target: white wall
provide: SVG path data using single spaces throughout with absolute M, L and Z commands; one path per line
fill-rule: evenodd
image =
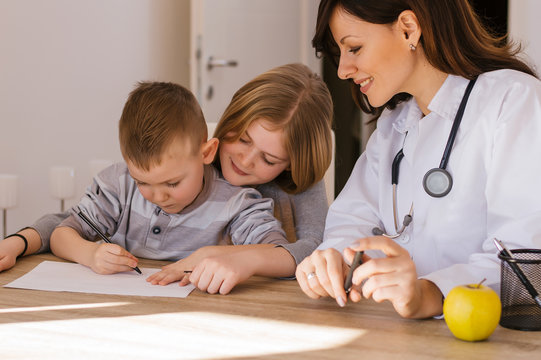
M 189 0 L 0 0 L 0 173 L 10 173 L 19 175 L 18 207 L 8 210 L 7 232 L 11 233 L 33 221 L 43 214 L 60 210 L 60 203 L 50 195 L 48 185 L 48 168 L 54 165 L 65 165 L 75 167 L 77 196 L 65 203 L 68 207 L 76 202 L 90 181 L 89 160 L 96 159 L 121 160 L 117 137 L 117 123 L 125 100 L 137 81 L 146 80 L 174 81 L 188 87 L 189 29 Z
M 539 76 L 541 76 L 541 40 L 539 36 L 540 30 L 540 25 L 539 16 L 541 13 L 541 1 L 537 0 L 509 0 L 509 31 L 511 39 L 522 43 L 525 54 L 524 60 L 536 68 Z

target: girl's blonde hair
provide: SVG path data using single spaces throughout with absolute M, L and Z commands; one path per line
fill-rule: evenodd
M 246 84 L 236 92 L 217 125 L 214 136 L 222 142 L 236 142 L 254 120 L 264 120 L 277 130 L 281 129 L 284 133 L 284 146 L 289 156 L 291 164 L 290 169 L 283 172 L 274 180 L 285 191 L 292 194 L 304 191 L 322 179 L 331 162 L 332 152 L 332 138 L 331 128 L 333 113 L 333 104 L 328 88 L 318 75 L 312 72 L 307 66 L 300 64 L 286 64 L 272 69 L 258 76 Z M 219 166 L 219 156 L 214 162 Z

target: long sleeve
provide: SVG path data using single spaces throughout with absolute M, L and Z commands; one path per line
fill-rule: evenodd
M 283 244 L 287 243 L 285 234 L 279 223 L 273 216 L 273 203 L 272 199 L 264 198 L 254 189 L 246 188 L 236 194 L 234 199 L 231 199 L 227 202 L 231 210 L 235 215 L 227 226 L 227 230 L 230 234 L 232 243 L 237 245 L 242 244 L 255 244 L 262 243 Z
M 64 220 L 69 216 L 70 212 L 68 211 L 61 213 L 47 214 L 41 217 L 33 223 L 30 227 L 37 231 L 41 239 L 41 246 L 37 253 L 46 252 L 50 250 L 50 237 L 55 228 Z
M 372 229 L 380 224 L 379 213 L 379 201 L 378 197 L 380 181 L 378 171 L 379 161 L 377 141 L 378 135 L 378 129 L 370 138 L 366 150 L 357 161 L 351 174 L 345 186 L 336 199 L 331 205 L 327 214 L 324 239 L 318 249 L 335 248 L 342 251 L 356 240 L 372 235 Z
M 323 235 L 328 208 L 328 204 L 326 194 L 324 181 L 320 181 L 302 193 L 287 196 L 285 191 L 282 196 L 291 201 L 293 225 L 295 229 L 296 241 L 282 245 L 293 257 L 298 265 L 306 256 L 311 254 L 323 240 Z M 275 199 L 275 206 L 279 206 L 277 201 Z M 288 220 L 283 219 L 283 224 Z

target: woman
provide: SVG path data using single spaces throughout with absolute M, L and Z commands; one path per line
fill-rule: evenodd
M 162 271 L 149 278 L 152 283 L 162 285 L 182 279 L 181 286 L 190 280 L 204 291 L 227 293 L 232 287 L 221 287 L 227 277 L 236 279 L 226 282 L 231 285 L 241 281 L 250 274 L 251 261 L 270 261 L 283 263 L 293 276 L 297 264 L 314 250 L 322 239 L 327 206 L 326 192 L 322 179 L 331 161 L 332 147 L 331 139 L 332 101 L 325 83 L 304 64 L 288 64 L 270 70 L 253 79 L 235 93 L 216 129 L 215 135 L 220 141 L 219 156 L 214 163 L 220 168 L 225 179 L 234 185 L 256 187 L 264 197 L 269 197 L 274 200 L 276 217 L 281 221 L 290 244 L 270 249 L 264 245 L 203 247 L 186 258 L 165 267 Z M 10 236 L 0 242 L 0 271 L 12 267 L 18 255 L 25 255 L 48 250 L 50 233 L 65 215 L 45 215 L 30 228 L 21 230 L 18 235 Z M 218 278 L 205 278 L 205 269 L 211 269 L 207 273 L 218 274 Z M 184 270 L 193 270 L 191 275 L 185 277 Z
M 536 162 L 541 149 L 541 84 L 530 67 L 516 57 L 517 51 L 493 37 L 482 27 L 467 0 L 321 0 L 313 43 L 317 51 L 336 60 L 339 78 L 350 80 L 354 98 L 364 111 L 379 116 L 376 130 L 358 161 L 346 186 L 331 207 L 327 216 L 324 240 L 318 249 L 298 266 L 296 276 L 303 291 L 312 298 L 331 296 L 343 307 L 347 301 L 344 279 L 356 251 L 365 251 L 364 262 L 354 272 L 350 300 L 357 302 L 363 297 L 390 301 L 401 316 L 409 318 L 424 318 L 442 314 L 443 298 L 454 286 L 480 282 L 484 277 L 495 290 L 499 287 L 500 273 L 493 238 L 499 238 L 514 248 L 541 247 L 541 191 L 537 183 L 540 175 Z

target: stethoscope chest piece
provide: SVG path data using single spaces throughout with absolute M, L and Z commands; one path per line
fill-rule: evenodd
M 453 181 L 451 176 L 447 170 L 440 168 L 433 168 L 427 172 L 424 176 L 423 181 L 423 187 L 427 194 L 433 197 L 437 198 L 446 196 L 452 189 Z

